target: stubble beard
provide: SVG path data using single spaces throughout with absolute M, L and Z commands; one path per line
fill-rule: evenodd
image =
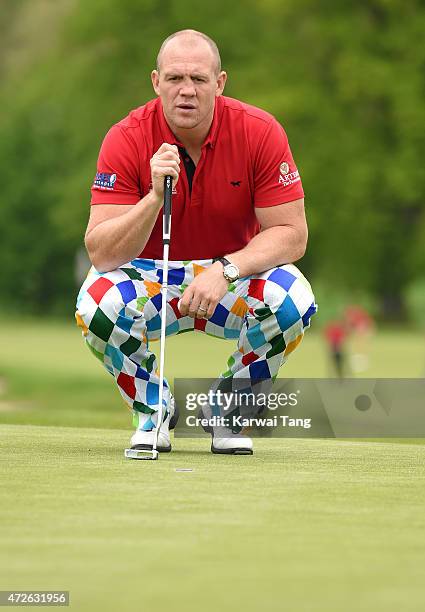
M 179 115 L 179 111 L 175 111 L 171 116 L 171 120 L 175 127 L 181 129 L 191 129 L 195 128 L 202 122 L 202 118 L 199 113 L 196 113 L 196 116 L 190 117 L 191 116 L 186 117 Z

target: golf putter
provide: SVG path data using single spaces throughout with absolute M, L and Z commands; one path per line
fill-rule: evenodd
M 163 232 L 163 267 L 162 290 L 162 304 L 161 308 L 162 312 L 161 321 L 160 346 L 160 366 L 159 389 L 159 406 L 157 418 L 157 425 L 155 429 L 152 449 L 125 449 L 124 454 L 126 458 L 142 460 L 157 460 L 159 456 L 157 448 L 158 438 L 163 417 L 164 366 L 165 358 L 166 320 L 167 293 L 168 287 L 168 272 L 169 250 L 171 231 L 171 211 L 172 189 L 172 176 L 166 176 L 164 180 Z

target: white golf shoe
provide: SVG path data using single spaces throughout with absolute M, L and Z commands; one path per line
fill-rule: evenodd
M 157 450 L 160 452 L 170 452 L 172 449 L 170 439 L 169 428 L 174 429 L 179 416 L 179 412 L 174 400 L 172 397 L 170 404 L 170 411 L 166 420 L 162 423 L 158 437 L 157 444 Z M 137 429 L 131 439 L 131 449 L 148 450 L 152 450 L 154 441 L 155 430 L 145 431 L 141 429 Z
M 239 435 L 232 434 L 232 432 L 228 429 L 220 427 L 213 430 L 212 442 L 211 447 L 211 452 L 215 454 L 249 455 L 253 455 L 253 446 L 252 439 L 247 436 L 238 434 Z
M 211 452 L 215 454 L 225 454 L 248 455 L 253 455 L 253 444 L 250 437 L 240 434 L 234 434 L 229 428 L 223 427 L 218 427 L 214 428 L 210 426 L 203 426 L 204 431 L 212 435 Z M 201 408 L 198 414 L 198 418 L 205 418 L 205 414 Z
M 155 430 L 150 431 L 136 430 L 131 439 L 131 449 L 148 450 L 152 450 L 154 441 Z M 168 429 L 165 432 L 162 426 L 158 435 L 157 448 L 158 452 L 169 452 L 172 450 Z

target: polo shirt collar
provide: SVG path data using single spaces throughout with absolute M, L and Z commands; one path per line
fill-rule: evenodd
M 209 146 L 214 147 L 216 141 L 224 107 L 224 100 L 223 96 L 216 97 L 213 119 L 208 135 L 202 146 L 211 145 Z M 184 145 L 178 141 L 176 137 L 170 128 L 167 122 L 163 110 L 161 98 L 157 98 L 158 110 L 158 117 L 160 128 L 160 130 L 165 142 L 176 145 L 179 147 L 183 147 Z

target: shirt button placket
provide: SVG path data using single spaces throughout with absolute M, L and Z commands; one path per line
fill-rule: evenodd
M 195 173 L 193 180 L 192 186 L 191 205 L 195 206 L 201 204 L 203 192 L 200 174 L 205 163 L 206 153 L 206 145 L 201 150 L 201 156 L 197 165 Z

